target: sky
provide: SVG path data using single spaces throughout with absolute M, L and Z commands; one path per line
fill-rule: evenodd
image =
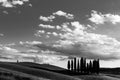
M 0 61 L 17 61 L 15 60 L 24 61 L 30 61 L 40 63 L 44 63 L 53 64 L 59 66 L 66 67 L 66 63 L 68 59 L 72 59 L 75 57 L 85 57 L 89 59 L 95 59 L 99 58 L 101 67 L 120 67 L 120 63 L 119 65 L 120 59 L 120 0 L 0 0 Z

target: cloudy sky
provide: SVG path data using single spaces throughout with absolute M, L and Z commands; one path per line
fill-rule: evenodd
M 0 0 L 0 60 L 3 61 L 14 61 L 18 60 L 23 61 L 29 61 L 41 63 L 47 63 L 65 67 L 66 66 L 65 64 L 68 59 L 72 59 L 74 57 L 85 57 L 89 59 L 94 59 L 99 58 L 101 61 L 101 66 L 104 67 L 120 67 L 120 63 L 119 65 L 120 59 L 120 0 L 65 0 L 13 0 Z

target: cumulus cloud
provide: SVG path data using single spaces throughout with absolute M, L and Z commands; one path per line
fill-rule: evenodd
M 55 51 L 43 50 L 32 48 L 35 47 L 34 45 L 42 44 L 42 42 L 38 41 L 25 41 L 27 42 L 20 41 L 20 42 L 19 44 L 9 45 L 11 46 L 5 45 L 0 45 L 0 53 L 1 51 L 0 56 L 0 60 L 3 61 L 10 61 L 8 62 L 13 61 L 17 61 L 17 60 L 22 62 L 27 61 L 39 63 L 43 64 L 41 63 L 47 63 L 51 64 L 49 63 L 53 64 L 52 63 L 66 59 L 67 59 L 67 56 L 56 55 L 56 52 Z M 19 47 L 21 46 L 18 45 L 23 45 L 20 47 L 22 47 L 25 48 L 26 46 L 26 50 L 22 51 L 18 49 L 12 48 L 15 47 Z
M 47 28 L 51 29 L 54 29 L 56 27 L 54 26 L 42 24 L 39 24 L 39 27 L 45 28 L 49 29 Z
M 87 31 L 88 27 L 93 27 L 89 25 L 90 26 L 86 25 L 86 26 L 77 21 L 73 21 L 75 22 L 70 22 L 64 23 L 60 25 L 61 29 L 60 29 L 62 33 L 56 34 L 59 35 L 60 40 L 56 41 L 53 45 L 47 45 L 45 44 L 35 45 L 41 49 L 45 49 L 45 50 L 47 49 L 53 51 L 59 52 L 62 54 L 60 55 L 75 56 L 84 56 L 88 58 L 99 58 L 104 60 L 115 59 L 119 59 L 120 57 L 120 53 L 119 55 L 120 51 L 119 49 L 120 47 L 120 42 L 116 39 L 106 35 L 99 34 L 93 33 L 91 31 L 91 33 Z M 51 33 L 49 32 L 49 34 L 53 34 Z M 55 33 L 54 35 L 56 35 Z
M 47 17 L 42 16 L 41 15 L 39 19 L 43 21 L 48 22 L 49 21 L 50 22 L 54 21 L 52 20 L 55 19 L 55 16 L 51 15 Z
M 99 12 L 92 10 L 91 17 L 89 19 L 90 21 L 96 24 L 104 24 L 105 22 L 109 22 L 113 24 L 120 23 L 120 15 L 108 13 L 109 14 L 103 14 Z
M 1 6 L 8 8 L 16 7 L 18 5 L 22 5 L 27 2 L 29 2 L 29 0 L 0 0 Z
M 37 31 L 34 35 L 38 37 L 40 37 L 42 36 L 40 35 L 45 33 L 45 30 L 37 30 Z
M 44 16 L 40 16 L 40 18 L 39 19 L 46 22 L 51 22 L 58 16 L 60 16 L 61 18 L 61 16 L 66 18 L 67 19 L 74 19 L 74 15 L 69 13 L 64 12 L 60 10 L 59 11 L 52 13 L 52 15 L 46 17 Z
M 26 44 L 33 45 L 38 44 L 42 44 L 42 42 L 38 41 L 27 41 L 25 42 L 21 41 L 19 42 L 21 45 Z
M 64 12 L 60 10 L 58 11 L 53 13 L 53 15 L 62 16 L 68 19 L 74 19 L 74 15 L 69 13 Z
M 34 58 L 34 62 L 40 63 L 44 63 L 51 64 L 56 62 L 59 61 L 66 59 L 68 58 L 65 56 L 53 55 L 39 55 Z

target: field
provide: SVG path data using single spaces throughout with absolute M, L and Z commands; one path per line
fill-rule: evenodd
M 59 67 L 47 64 L 39 64 L 27 62 L 16 63 L 4 62 L 0 62 L 0 80 L 120 80 L 119 73 L 120 69 L 118 68 L 113 69 L 115 68 L 110 69 L 108 68 L 103 68 L 100 70 L 100 74 L 98 75 L 94 74 L 88 75 L 72 75 L 72 76 L 65 73 L 66 71 L 67 73 L 67 70 Z

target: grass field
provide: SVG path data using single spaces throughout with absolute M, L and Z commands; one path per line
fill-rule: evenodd
M 0 80 L 120 80 L 120 75 L 118 74 L 117 76 L 117 73 L 120 73 L 115 71 L 117 70 L 118 72 L 119 70 L 119 68 L 112 70 L 114 69 L 109 70 L 111 69 L 102 69 L 100 74 L 98 75 L 94 74 L 88 75 L 73 75 L 75 76 L 66 75 L 58 72 L 60 71 L 64 71 L 65 69 L 55 66 L 47 64 L 39 64 L 27 62 L 16 63 L 4 62 L 0 62 Z M 54 71 L 59 71 L 57 72 Z
M 18 78 L 24 78 L 22 77 L 27 78 L 29 78 L 29 80 L 51 80 L 49 79 L 48 79 L 40 77 L 35 76 L 28 74 L 16 71 L 8 69 L 2 68 L 0 68 L 0 73 L 2 73 L 0 76 L 0 78 L 2 78 L 6 79 L 7 78 L 9 80 L 18 80 L 14 78 L 20 77 Z M 1 80 L 2 79 L 0 79 L 0 80 Z
M 12 70 L 16 71 L 21 72 L 32 75 L 39 77 L 41 77 L 53 80 L 82 80 L 71 76 L 61 74 L 49 71 L 41 69 L 37 69 L 24 66 L 14 64 L 10 63 L 8 63 L 0 62 L 0 67 Z
M 84 80 L 120 80 L 120 78 L 113 77 L 106 75 L 81 75 L 77 76 L 74 76 Z

